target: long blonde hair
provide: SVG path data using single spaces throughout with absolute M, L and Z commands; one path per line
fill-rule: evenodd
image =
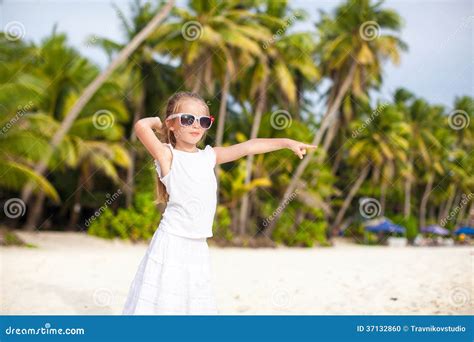
M 161 116 L 165 118 L 162 120 L 163 124 L 159 133 L 163 138 L 159 140 L 165 143 L 171 143 L 174 149 L 176 145 L 176 138 L 171 130 L 166 126 L 165 121 L 167 117 L 175 113 L 179 113 L 179 106 L 182 100 L 189 99 L 193 99 L 199 101 L 206 109 L 208 115 L 210 115 L 209 107 L 202 97 L 196 93 L 184 91 L 180 91 L 172 95 L 167 101 L 164 114 Z M 165 185 L 161 181 L 157 175 L 156 199 L 155 204 L 165 203 L 168 202 L 169 197 Z M 207 129 L 203 135 L 201 139 L 198 143 L 204 141 L 207 135 Z

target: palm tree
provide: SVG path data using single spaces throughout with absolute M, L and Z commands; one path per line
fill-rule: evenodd
M 54 150 L 56 150 L 77 117 L 81 112 L 88 102 L 97 91 L 106 81 L 109 77 L 120 65 L 124 63 L 137 47 L 148 37 L 167 16 L 174 4 L 174 0 L 169 0 L 153 18 L 116 57 L 111 64 L 88 85 L 79 98 L 75 99 L 74 103 L 65 116 L 60 128 L 53 137 L 50 143 L 51 147 L 49 152 L 43 158 L 35 167 L 35 172 L 42 174 L 46 171 L 48 164 Z M 22 194 L 22 199 L 27 202 L 31 194 L 31 186 L 26 186 Z
M 14 191 L 20 190 L 28 183 L 33 184 L 35 193 L 43 193 L 57 204 L 60 200 L 59 195 L 54 187 L 46 178 L 34 171 L 32 166 L 41 159 L 48 147 L 47 142 L 36 132 L 26 130 L 24 119 L 34 107 L 36 102 L 31 101 L 37 98 L 42 81 L 27 73 L 31 64 L 27 62 L 39 52 L 33 44 L 27 44 L 21 40 L 10 40 L 6 38 L 4 33 L 0 33 L 0 73 L 0 125 L 2 129 L 0 136 L 0 187 Z
M 370 87 L 379 87 L 382 81 L 382 75 L 381 62 L 386 59 L 390 59 L 395 63 L 399 63 L 399 51 L 407 46 L 397 37 L 391 34 L 381 34 L 380 29 L 399 31 L 401 27 L 401 21 L 399 15 L 392 10 L 381 9 L 381 2 L 372 5 L 369 0 L 349 0 L 337 8 L 333 17 L 322 12 L 322 18 L 317 26 L 320 37 L 320 44 L 318 57 L 322 73 L 332 81 L 332 85 L 328 93 L 327 101 L 328 105 L 318 131 L 310 144 L 319 145 L 324 134 L 331 124 L 336 128 L 337 119 L 333 118 L 340 107 L 343 99 L 349 91 L 359 98 L 364 99 Z M 299 165 L 279 205 L 283 205 L 294 190 L 298 181 L 314 154 L 314 150 L 311 150 Z M 280 211 L 275 218 L 267 228 L 268 234 L 272 232 L 281 214 Z M 331 138 L 335 134 L 328 133 Z M 325 146 L 329 146 L 329 142 L 325 142 Z
M 406 163 L 406 155 L 408 147 L 408 125 L 404 122 L 402 113 L 394 106 L 379 106 L 379 115 L 372 116 L 372 120 L 365 126 L 366 121 L 361 119 L 351 123 L 351 128 L 357 133 L 353 139 L 349 139 L 346 143 L 349 153 L 349 162 L 355 167 L 358 178 L 353 184 L 349 193 L 345 198 L 344 202 L 336 216 L 332 228 L 332 232 L 336 233 L 352 200 L 365 179 L 368 175 L 371 169 L 375 177 L 379 178 L 378 175 L 382 175 L 381 180 L 381 187 L 386 188 L 388 180 L 394 176 L 397 160 Z M 383 215 L 385 199 L 385 191 L 381 191 L 381 202 L 380 214 Z M 368 113 L 373 113 L 376 111 L 368 111 Z
M 177 20 L 161 27 L 156 34 L 162 37 L 161 43 L 155 47 L 155 51 L 180 58 L 186 87 L 191 88 L 193 92 L 201 92 L 214 98 L 220 95 L 215 143 L 218 147 L 223 143 L 231 84 L 236 80 L 240 72 L 244 71 L 257 61 L 265 61 L 265 55 L 262 49 L 263 43 L 271 39 L 271 32 L 257 21 L 263 17 L 254 10 L 259 1 L 250 1 L 243 4 L 239 1 L 219 1 L 197 0 L 190 2 L 190 10 L 180 9 L 173 11 Z M 220 184 L 221 167 L 217 165 L 216 170 L 216 178 Z M 268 22 L 279 21 L 275 18 L 268 17 Z M 260 107 L 262 111 L 263 97 L 260 96 Z M 216 91 L 216 83 L 220 83 L 220 89 Z
M 467 153 L 466 159 L 464 157 L 459 165 L 462 167 L 465 172 L 466 177 L 464 177 L 463 188 L 465 195 L 469 198 L 471 198 L 474 187 L 474 155 L 472 152 L 474 149 L 474 98 L 469 96 L 463 96 L 459 97 L 456 97 L 454 104 L 455 111 L 454 115 L 451 112 L 451 123 L 455 125 L 454 118 L 453 116 L 459 113 L 463 116 L 462 129 L 455 130 L 458 133 L 457 146 L 464 151 L 471 151 L 471 153 Z M 458 215 L 457 225 L 463 224 L 463 221 L 467 226 L 470 213 L 474 213 L 474 200 L 471 199 L 471 205 L 466 214 L 465 219 L 463 215 L 469 205 L 462 206 L 462 212 Z
M 279 36 L 276 42 L 268 45 L 267 55 L 251 70 L 250 76 L 252 85 L 249 90 L 250 92 L 248 98 L 253 98 L 257 97 L 257 103 L 254 110 L 255 114 L 250 135 L 250 139 L 257 138 L 262 115 L 266 105 L 267 93 L 271 91 L 268 86 L 270 79 L 276 79 L 277 87 L 273 93 L 283 95 L 283 98 L 288 102 L 288 106 L 297 107 L 298 95 L 303 89 L 297 89 L 297 82 L 301 83 L 306 82 L 315 82 L 319 76 L 319 72 L 311 57 L 314 52 L 316 45 L 311 34 L 307 33 L 297 33 L 295 34 L 284 34 Z M 245 234 L 248 224 L 249 193 L 245 193 L 242 199 L 240 214 L 239 234 Z M 269 6 L 266 11 L 267 16 L 273 16 L 286 11 L 286 2 L 278 2 L 279 7 L 273 6 Z M 249 184 L 252 176 L 253 163 L 254 155 L 249 155 L 246 159 L 246 171 L 245 184 Z M 297 17 L 295 13 L 290 13 L 285 22 L 291 22 L 289 18 Z M 277 31 L 278 27 L 273 28 Z
M 147 113 L 156 114 L 157 109 L 173 90 L 177 88 L 175 68 L 160 62 L 154 55 L 153 49 L 159 42 L 160 37 L 156 34 L 150 34 L 136 49 L 119 69 L 114 77 L 122 81 L 124 90 L 127 95 L 125 100 L 133 116 L 127 135 L 132 146 L 136 144 L 137 140 L 133 127 L 134 123 Z M 131 23 L 126 19 L 124 14 L 117 6 L 113 5 L 118 15 L 123 30 L 126 34 L 126 43 L 119 43 L 103 37 L 91 37 L 90 41 L 103 48 L 111 60 L 113 55 L 124 49 L 143 28 L 147 25 L 160 9 L 160 5 L 154 8 L 150 3 L 141 4 L 141 2 L 136 0 L 131 7 Z M 128 168 L 125 191 L 126 195 L 126 206 L 131 207 L 135 187 L 134 180 L 137 149 L 133 146 L 130 150 L 130 163 Z
M 69 230 L 75 227 L 80 216 L 82 204 L 81 201 L 81 196 L 83 189 L 92 192 L 92 176 L 99 172 L 112 180 L 114 184 L 118 184 L 119 188 L 124 188 L 117 171 L 117 167 L 127 167 L 130 163 L 129 153 L 119 143 L 112 143 L 103 141 L 85 140 L 75 136 L 75 147 L 78 149 L 77 154 L 77 165 L 79 172 L 78 184 L 74 196 L 69 224 Z M 75 129 L 72 126 L 71 130 Z
M 447 158 L 448 153 L 444 146 L 450 146 L 452 139 L 448 132 L 444 127 L 440 127 L 438 123 L 443 121 L 443 108 L 439 106 L 429 106 L 427 112 L 425 113 L 428 118 L 426 122 L 427 128 L 433 132 L 433 137 L 432 146 L 428 146 L 429 158 L 429 163 L 423 163 L 418 166 L 420 176 L 425 183 L 424 189 L 419 206 L 419 223 L 420 227 L 424 227 L 426 224 L 426 219 L 428 202 L 433 189 L 437 174 L 445 176 L 445 170 L 443 167 L 442 161 Z
M 21 118 L 22 127 L 33 133 L 35 138 L 32 149 L 37 145 L 39 141 L 49 140 L 60 127 L 58 121 L 62 120 L 64 112 L 68 110 L 82 89 L 98 72 L 96 68 L 76 51 L 67 45 L 66 36 L 62 34 L 57 34 L 54 29 L 52 35 L 43 40 L 40 46 L 32 45 L 31 49 L 34 51 L 29 58 L 23 61 L 25 67 L 16 73 L 14 78 L 10 80 L 9 87 L 19 90 L 26 85 L 29 90 L 31 104 L 27 109 L 28 114 Z M 118 120 L 123 120 L 124 109 L 113 83 L 106 82 L 103 87 L 96 93 L 92 99 L 84 108 L 83 115 L 88 117 L 88 121 L 92 126 L 93 114 L 99 110 L 112 111 L 116 113 Z M 44 146 L 42 156 L 52 154 L 47 166 L 50 170 L 67 166 L 74 167 L 74 147 L 72 139 L 67 134 L 56 150 L 52 151 L 48 145 Z M 31 210 L 29 210 L 25 228 L 30 229 L 34 228 L 41 215 L 46 194 L 37 190 L 37 195 Z M 96 129 L 97 133 L 116 137 L 121 136 L 118 124 L 106 133 Z M 37 158 L 38 163 L 42 158 Z
M 107 131 L 98 130 L 92 115 L 79 119 L 75 121 L 69 133 L 64 139 L 50 161 L 50 168 L 56 171 L 68 172 L 68 169 L 79 169 L 78 186 L 74 192 L 74 201 L 71 212 L 69 228 L 74 227 L 80 214 L 81 205 L 80 200 L 83 188 L 91 184 L 97 171 L 109 178 L 116 184 L 120 183 L 116 167 L 128 167 L 129 159 L 127 151 L 118 143 L 113 141 L 118 139 L 123 135 L 117 124 L 113 130 Z M 42 132 L 37 135 L 46 142 L 48 141 L 61 124 L 50 115 L 36 112 L 28 116 L 28 131 L 33 132 Z M 25 229 L 33 229 L 42 215 L 43 203 L 45 199 L 45 194 L 40 193 L 36 198 L 31 210 L 28 211 L 28 216 L 25 225 Z M 100 101 L 108 101 L 104 98 L 100 97 Z M 107 139 L 103 141 L 97 140 L 97 138 Z M 67 208 L 65 202 L 63 209 Z M 89 172 L 94 169 L 93 173 Z M 90 186 L 88 190 L 92 190 Z
M 449 154 L 444 160 L 445 168 L 449 170 L 452 181 L 451 187 L 452 189 L 446 205 L 439 215 L 440 220 L 445 219 L 448 215 L 453 205 L 456 205 L 461 210 L 457 216 L 456 224 L 461 224 L 464 219 L 464 214 L 468 208 L 468 204 L 462 206 L 462 202 L 472 191 L 474 180 L 474 174 L 472 160 L 472 153 L 468 152 L 473 150 L 474 146 L 474 129 L 472 123 L 474 120 L 474 98 L 467 96 L 462 96 L 455 99 L 453 109 L 446 118 L 444 127 L 452 134 L 452 141 L 449 146 L 451 147 L 448 152 Z
M 28 183 L 33 183 L 35 187 L 35 194 L 41 193 L 48 197 L 56 203 L 60 202 L 59 194 L 53 185 L 43 176 L 35 172 L 31 166 L 35 162 L 39 161 L 47 148 L 47 141 L 42 140 L 41 136 L 37 136 L 33 133 L 20 129 L 12 128 L 7 135 L 0 134 L 0 187 L 14 191 L 19 191 Z M 6 116 L 2 115 L 2 119 L 0 122 L 4 128 L 3 124 L 11 120 L 13 115 Z M 31 144 L 32 140 L 36 141 L 34 145 Z M 9 116 L 10 120 L 6 120 Z
M 237 161 L 237 166 L 230 171 L 222 173 L 222 179 L 221 183 L 222 191 L 222 204 L 229 208 L 232 214 L 231 229 L 234 232 L 238 231 L 238 217 L 239 219 L 238 210 L 238 204 L 242 197 L 243 196 L 250 191 L 259 187 L 270 187 L 272 184 L 268 177 L 259 177 L 254 179 L 248 184 L 244 183 L 245 173 L 245 164 L 244 160 Z
M 195 92 L 200 92 L 215 96 L 219 94 L 221 99 L 220 103 L 218 125 L 216 135 L 216 145 L 222 145 L 227 104 L 231 81 L 236 75 L 237 65 L 241 70 L 253 63 L 253 57 L 262 57 L 262 50 L 258 42 L 271 38 L 270 32 L 264 27 L 259 26 L 254 20 L 255 14 L 249 11 L 237 1 L 213 1 L 198 0 L 189 2 L 189 10 L 177 7 L 173 12 L 174 16 L 170 22 L 162 26 L 154 35 L 162 37 L 161 41 L 155 47 L 155 51 L 173 57 L 181 58 L 183 76 L 185 86 Z M 217 81 L 220 81 L 220 90 L 216 93 L 215 89 Z
M 473 200 L 474 193 L 472 189 L 474 189 L 474 154 L 470 152 L 463 161 L 463 165 L 465 168 L 467 176 L 464 181 L 464 189 L 466 189 L 464 195 L 464 199 L 468 198 L 468 202 L 462 206 L 461 211 L 456 221 L 456 225 L 472 225 L 473 222 L 469 222 L 469 219 L 473 220 L 474 208 L 474 198 Z M 471 204 L 469 208 L 469 200 Z
M 414 164 L 419 158 L 425 166 L 431 164 L 429 147 L 434 146 L 439 146 L 439 142 L 434 135 L 432 129 L 433 118 L 430 115 L 431 109 L 427 102 L 422 99 L 416 99 L 412 93 L 402 88 L 395 90 L 394 98 L 395 104 L 399 110 L 404 113 L 404 121 L 408 123 L 410 130 L 410 146 L 408 154 L 408 161 L 402 171 L 403 176 L 405 180 L 404 185 L 405 196 L 404 207 L 404 216 L 407 217 L 411 214 L 411 191 L 413 183 L 416 178 L 414 172 Z

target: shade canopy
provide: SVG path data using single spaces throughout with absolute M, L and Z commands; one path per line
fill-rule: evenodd
M 399 225 L 394 224 L 392 221 L 385 217 L 381 217 L 379 218 L 367 221 L 364 224 L 367 231 L 378 233 L 378 232 L 399 233 L 403 234 L 406 230 L 405 228 Z
M 421 232 L 424 233 L 429 233 L 437 235 L 445 236 L 450 234 L 450 231 L 438 225 L 432 225 L 425 227 L 421 228 Z
M 458 228 L 455 232 L 455 234 L 459 235 L 460 234 L 470 235 L 474 235 L 474 228 L 472 227 L 465 226 Z

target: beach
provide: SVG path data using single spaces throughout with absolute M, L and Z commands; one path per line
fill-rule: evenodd
M 474 248 L 466 246 L 446 247 L 403 247 L 361 246 L 339 240 L 333 247 L 297 248 L 282 247 L 253 249 L 216 247 L 210 241 L 214 286 L 216 290 L 219 313 L 226 315 L 408 315 L 473 315 Z M 23 240 L 36 246 L 35 248 L 16 247 L 0 247 L 1 265 L 1 314 L 68 315 L 120 315 L 131 282 L 147 247 L 146 243 L 133 244 L 122 240 L 105 240 L 77 232 L 49 232 L 18 232 Z

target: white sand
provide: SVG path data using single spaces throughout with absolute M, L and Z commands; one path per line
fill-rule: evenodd
M 370 247 L 342 244 L 327 248 L 306 248 L 250 249 L 211 247 L 212 264 L 220 314 L 313 314 L 317 315 L 334 314 L 377 314 L 381 315 L 402 314 L 473 314 L 474 247 L 408 247 L 404 248 Z M 1 263 L 1 281 L 0 314 L 120 314 L 129 286 L 146 248 L 146 244 L 133 245 L 122 241 L 107 241 L 79 233 L 59 233 L 55 232 L 23 233 L 19 235 L 28 242 L 36 244 L 39 248 L 0 247 Z

